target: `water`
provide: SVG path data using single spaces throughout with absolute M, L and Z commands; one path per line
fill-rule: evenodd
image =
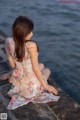
M 40 53 L 39 60 L 45 64 L 45 66 L 50 68 L 52 72 L 51 76 L 52 76 L 56 83 L 72 97 L 73 97 L 73 99 L 80 103 L 80 4 L 63 4 L 58 1 L 60 0 L 54 0 L 56 1 L 50 0 L 16 0 L 0 0 L 0 29 L 4 31 L 9 36 L 11 36 L 11 26 L 16 17 L 20 15 L 25 15 L 29 17 L 33 20 L 35 25 L 34 32 L 34 36 L 33 38 L 38 42 L 40 49 Z

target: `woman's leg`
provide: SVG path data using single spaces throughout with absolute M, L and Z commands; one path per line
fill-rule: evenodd
M 47 81 L 49 77 L 51 73 L 51 72 L 48 68 L 45 68 L 41 70 L 42 73 L 45 77 Z
M 44 68 L 44 64 L 43 63 L 39 63 L 39 67 L 43 75 L 45 76 L 46 80 L 49 78 L 51 72 L 48 68 Z
M 40 70 L 44 69 L 44 64 L 43 63 L 39 63 L 39 68 Z

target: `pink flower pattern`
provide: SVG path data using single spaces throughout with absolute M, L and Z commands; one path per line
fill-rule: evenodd
M 15 69 L 12 72 L 12 74 L 10 78 L 9 77 L 9 81 L 12 85 L 11 89 L 8 91 L 8 95 L 11 96 L 11 99 L 8 105 L 7 109 L 15 109 L 19 107 L 29 103 L 29 102 L 42 103 L 46 103 L 52 101 L 57 101 L 59 98 L 59 96 L 56 96 L 50 93 L 47 93 L 41 85 L 34 72 L 32 68 L 32 66 L 29 53 L 28 52 L 26 42 L 25 45 L 25 56 L 23 62 L 19 62 L 14 58 L 14 61 L 16 65 Z M 15 44 L 13 38 L 7 38 L 5 44 L 5 46 L 9 53 L 10 54 L 14 57 L 14 53 Z M 46 80 L 47 81 L 44 75 L 43 76 L 44 80 Z

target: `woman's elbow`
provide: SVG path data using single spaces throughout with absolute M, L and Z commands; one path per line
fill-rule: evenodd
M 13 70 L 15 67 L 15 65 L 10 65 L 10 66 Z
M 10 67 L 13 69 L 15 68 L 15 63 L 9 62 Z
M 39 73 L 40 69 L 39 71 L 39 68 L 33 68 L 33 70 L 35 73 Z

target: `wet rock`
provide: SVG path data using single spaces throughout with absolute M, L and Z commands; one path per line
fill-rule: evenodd
M 5 62 L 1 62 L 0 65 L 0 73 L 8 72 L 10 69 L 9 63 L 7 61 Z
M 3 59 L 0 55 L 0 61 L 4 60 Z
M 16 119 L 21 120 L 58 120 L 58 119 L 55 113 L 53 112 L 52 111 L 48 106 L 47 104 L 43 104 L 42 102 L 42 104 L 30 103 L 27 105 L 25 105 L 15 109 L 15 110 L 7 110 L 7 106 L 10 100 L 10 99 L 7 94 L 7 93 L 11 86 L 12 85 L 8 84 L 3 86 L 0 88 L 0 94 L 1 92 L 0 97 L 0 102 L 2 100 L 1 104 L 2 106 L 1 105 L 0 109 L 3 109 L 3 105 L 4 107 L 5 112 L 4 110 L 3 112 L 7 113 L 9 118 L 11 118 L 13 115 L 15 119 L 13 119 L 14 120 Z M 11 113 L 8 112 L 10 111 Z
M 54 85 L 59 91 L 60 98 L 59 101 L 55 102 L 48 103 L 48 104 L 52 111 L 54 111 L 57 116 L 58 116 L 60 120 L 80 120 L 80 105 L 77 105 L 79 104 L 75 102 L 77 101 L 75 101 L 68 95 L 63 91 L 60 89 L 59 88 L 58 84 L 57 86 L 55 82 L 54 83 L 51 77 L 49 80 L 49 83 Z
M 5 40 L 7 36 L 5 32 L 4 34 L 4 32 L 0 30 L 0 44 L 4 44 Z

